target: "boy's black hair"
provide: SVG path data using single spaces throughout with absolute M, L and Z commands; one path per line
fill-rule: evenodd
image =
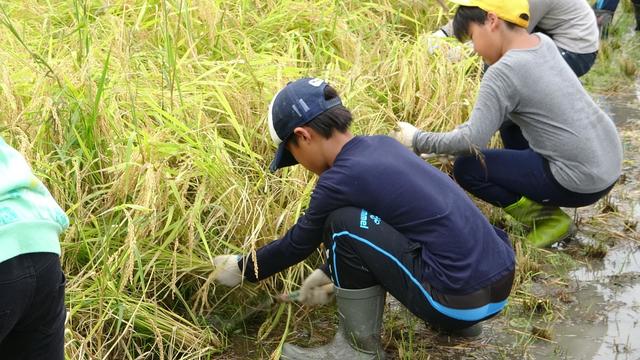
M 312 129 L 322 136 L 327 139 L 331 137 L 334 129 L 341 133 L 345 133 L 348 129 L 353 119 L 351 112 L 347 108 L 342 105 L 337 105 L 322 113 L 306 124 L 304 126 Z M 324 90 L 324 94 L 325 100 L 330 100 L 339 96 L 337 92 L 331 85 L 327 85 Z M 295 145 L 297 146 L 297 139 L 294 133 L 289 140 Z
M 461 43 L 469 39 L 469 27 L 471 23 L 476 23 L 480 25 L 484 24 L 487 18 L 488 12 L 478 7 L 459 6 L 454 17 L 453 24 L 454 35 Z M 508 28 L 513 29 L 520 26 L 505 20 L 503 20 L 507 25 Z

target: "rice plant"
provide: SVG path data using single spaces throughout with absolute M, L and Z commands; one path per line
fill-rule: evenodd
M 304 210 L 314 184 L 312 175 L 298 166 L 273 175 L 267 171 L 274 149 L 266 129 L 266 110 L 272 95 L 288 81 L 305 75 L 325 78 L 340 91 L 347 106 L 355 112 L 355 134 L 386 134 L 399 119 L 433 130 L 452 129 L 468 116 L 479 79 L 479 60 L 453 41 L 438 41 L 438 50 L 430 52 L 430 32 L 446 20 L 447 12 L 437 1 L 398 1 L 268 0 L 257 2 L 241 0 L 120 0 L 18 1 L 0 0 L 0 135 L 24 154 L 70 217 L 72 226 L 61 238 L 68 304 L 67 356 L 72 359 L 194 359 L 215 357 L 229 347 L 228 327 L 212 325 L 212 317 L 234 321 L 250 313 L 244 310 L 265 305 L 255 299 L 295 289 L 319 259 L 319 255 L 260 284 L 228 290 L 211 282 L 211 258 L 222 253 L 249 253 L 282 235 Z M 284 338 L 293 321 L 308 316 L 285 304 L 272 305 L 256 336 Z M 460 61 L 449 61 L 450 50 L 464 53 Z

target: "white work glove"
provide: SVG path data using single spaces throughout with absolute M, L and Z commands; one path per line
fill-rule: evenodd
M 414 126 L 406 122 L 398 122 L 395 129 L 388 135 L 395 139 L 408 148 L 409 150 L 414 151 L 413 144 L 413 140 L 416 134 L 419 130 Z
M 308 305 L 323 305 L 329 303 L 331 300 L 335 289 L 332 280 L 320 269 L 316 269 L 305 279 L 299 291 L 298 302 Z
M 449 63 L 453 64 L 457 63 L 466 58 L 469 54 L 470 50 L 473 50 L 472 42 L 468 44 L 466 43 L 460 44 L 449 40 L 445 32 L 441 30 L 439 30 L 428 35 L 422 37 L 426 50 L 429 55 L 442 55 Z
M 444 165 L 452 165 L 456 158 L 456 156 L 452 155 L 442 154 L 424 153 L 419 156 L 424 160 L 434 160 L 439 162 Z
M 239 255 L 220 255 L 213 258 L 214 271 L 213 276 L 215 282 L 231 287 L 238 285 L 242 281 L 243 277 L 238 266 Z
M 436 33 L 433 33 L 425 38 L 425 43 L 426 49 L 429 55 L 433 55 L 438 52 L 440 51 L 440 46 L 442 43 L 444 36 L 436 35 Z

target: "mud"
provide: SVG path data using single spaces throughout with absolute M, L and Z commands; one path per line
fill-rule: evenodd
M 592 262 L 570 273 L 573 291 L 572 304 L 563 315 L 565 319 L 554 324 L 552 341 L 535 344 L 531 350 L 532 357 L 538 359 L 560 358 L 558 359 L 640 359 L 640 246 L 632 244 L 624 244 L 609 250 L 605 260 Z

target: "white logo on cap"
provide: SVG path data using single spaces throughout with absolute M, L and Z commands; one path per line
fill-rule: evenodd
M 299 99 L 298 102 L 302 107 L 305 112 L 307 112 L 311 109 L 309 107 L 303 99 Z
M 319 87 L 325 81 L 322 79 L 316 78 L 309 80 L 309 84 L 315 87 Z
M 292 108 L 296 113 L 299 117 L 302 117 L 302 115 L 296 106 L 297 105 L 292 105 Z

